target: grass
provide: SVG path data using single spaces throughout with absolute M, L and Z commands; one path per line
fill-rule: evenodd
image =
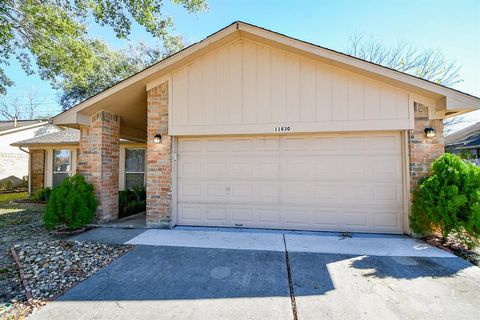
M 13 200 L 19 199 L 23 199 L 27 197 L 29 193 L 25 192 L 16 192 L 12 193 L 0 194 L 0 202 L 7 202 Z

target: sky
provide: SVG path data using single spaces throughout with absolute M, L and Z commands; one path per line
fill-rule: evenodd
M 400 41 L 406 41 L 421 49 L 440 49 L 447 58 L 454 60 L 461 66 L 460 75 L 463 81 L 455 85 L 454 88 L 480 97 L 480 0 L 349 0 L 286 1 L 278 0 L 208 0 L 209 8 L 207 12 L 190 15 L 181 7 L 173 5 L 168 0 L 164 0 L 164 14 L 172 17 L 175 22 L 175 32 L 183 37 L 187 44 L 196 42 L 237 20 L 248 22 L 286 35 L 340 51 L 345 51 L 350 37 L 354 35 L 361 35 L 381 41 L 387 46 L 395 44 Z M 29 91 L 35 90 L 40 103 L 40 116 L 57 114 L 61 109 L 56 100 L 56 93 L 47 82 L 41 80 L 37 75 L 27 77 L 16 62 L 12 61 L 6 72 L 15 82 L 15 86 L 10 88 L 7 98 L 18 97 L 21 101 Z M 88 28 L 92 36 L 101 38 L 115 48 L 119 49 L 127 46 L 129 41 L 117 39 L 109 28 L 92 25 Z M 140 26 L 135 25 L 129 38 L 133 42 L 142 40 L 148 43 L 155 41 Z M 480 120 L 480 112 L 473 112 L 465 118 L 463 125 Z

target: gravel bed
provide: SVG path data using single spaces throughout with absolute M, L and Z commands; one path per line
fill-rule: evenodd
M 21 204 L 11 204 L 0 203 L 0 319 L 22 319 L 31 312 L 33 308 L 40 307 L 50 300 L 55 298 L 79 282 L 85 279 L 131 249 L 131 245 L 116 245 L 88 242 L 71 241 L 52 236 L 43 226 L 41 219 L 43 212 L 43 205 Z M 27 283 L 33 297 L 31 301 L 26 301 L 25 290 L 21 280 L 17 266 L 10 251 L 13 246 L 25 273 Z
M 438 235 L 434 235 L 423 238 L 429 244 L 452 253 L 468 261 L 474 265 L 480 267 L 480 246 L 473 248 L 468 248 L 457 239 L 454 235 L 450 235 L 446 242 L 442 237 Z
M 34 300 L 47 299 L 51 299 L 60 294 L 73 285 L 85 279 L 114 260 L 128 251 L 131 246 L 121 245 L 114 245 L 88 242 L 68 241 L 58 241 L 40 242 L 30 244 L 14 246 L 24 270 L 26 279 L 31 288 L 32 295 Z

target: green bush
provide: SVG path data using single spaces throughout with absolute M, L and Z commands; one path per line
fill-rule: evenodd
M 52 189 L 45 213 L 43 219 L 45 226 L 49 229 L 64 226 L 71 230 L 76 229 L 91 223 L 95 215 L 97 204 L 93 190 L 93 186 L 85 181 L 84 177 L 80 175 L 75 175 L 64 180 L 61 185 Z
M 22 183 L 20 187 L 26 190 L 28 189 L 29 181 L 28 176 L 23 176 L 22 181 Z
M 13 182 L 10 180 L 9 179 L 6 183 L 6 190 L 8 191 L 12 191 L 13 189 Z
M 45 188 L 42 188 L 34 192 L 31 197 L 33 200 L 44 201 L 48 201 L 51 192 L 51 188 L 49 187 Z
M 431 174 L 420 182 L 419 190 L 415 192 L 410 220 L 412 229 L 415 233 L 424 234 L 440 231 L 445 241 L 451 232 L 461 241 L 471 247 L 480 236 L 480 168 L 470 163 L 464 162 L 458 156 L 446 153 L 432 163 Z
M 119 192 L 119 218 L 126 217 L 146 210 L 146 192 L 145 187 L 137 187 L 132 190 L 125 190 Z

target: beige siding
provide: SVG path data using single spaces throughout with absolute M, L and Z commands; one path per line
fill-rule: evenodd
M 338 231 L 402 233 L 403 229 L 403 192 L 402 147 L 400 132 L 379 132 L 375 133 L 318 134 L 310 135 L 269 136 L 198 137 L 180 138 L 178 144 L 178 224 L 189 225 L 230 226 Z
M 240 39 L 218 49 L 173 72 L 172 77 L 171 120 L 170 135 L 209 134 L 269 133 L 274 132 L 274 126 L 290 126 L 292 132 L 300 132 L 401 129 L 410 129 L 411 105 L 408 92 L 403 90 L 333 66 L 245 39 Z

